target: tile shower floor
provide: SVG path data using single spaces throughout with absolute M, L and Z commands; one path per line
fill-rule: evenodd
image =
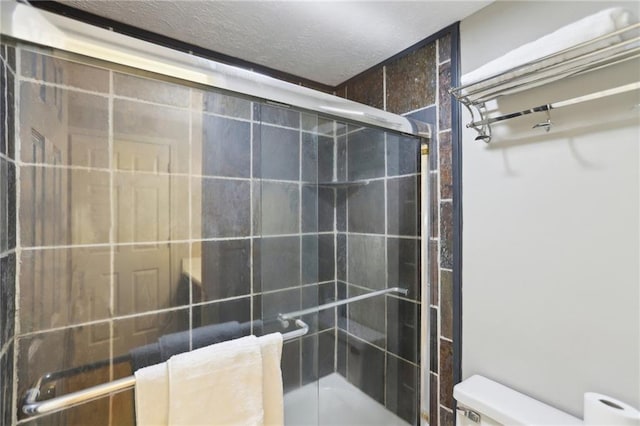
M 320 378 L 319 384 L 314 382 L 286 394 L 284 398 L 285 416 L 285 426 L 315 425 L 340 426 L 368 425 L 393 426 L 408 426 L 409 424 L 388 410 L 376 401 L 351 384 L 343 377 L 336 373 Z

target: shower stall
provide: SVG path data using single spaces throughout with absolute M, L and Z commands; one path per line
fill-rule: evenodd
M 282 362 L 286 425 L 420 424 L 422 360 L 428 358 L 423 307 L 428 305 L 421 240 L 425 193 L 421 178 L 426 172 L 421 149 L 426 150 L 430 129 L 421 123 L 328 95 L 150 44 L 16 4 L 2 4 L 3 92 L 9 100 L 2 116 L 8 130 L 8 148 L 1 153 L 3 199 L 14 199 L 16 221 L 5 205 L 2 212 L 8 235 L 15 235 L 14 262 L 15 309 L 5 318 L 15 329 L 11 375 L 1 380 L 13 383 L 12 421 L 27 425 L 136 424 L 131 374 L 139 360 L 133 358 L 136 349 L 159 341 L 163 336 L 186 332 L 186 351 L 196 347 L 193 330 L 216 324 L 237 323 L 242 335 L 281 332 L 285 338 Z

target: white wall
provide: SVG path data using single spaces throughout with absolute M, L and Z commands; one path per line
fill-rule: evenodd
M 640 109 L 631 107 L 640 103 L 638 91 L 552 112 L 553 129 L 547 134 L 530 126 L 545 119 L 543 113 L 494 126 L 495 140 L 489 145 L 474 141 L 475 131 L 463 130 L 463 378 L 479 373 L 581 418 L 584 391 L 602 392 L 640 407 L 640 254 L 639 197 Z M 497 2 L 464 20 L 461 25 L 462 75 L 514 48 L 594 12 L 623 2 L 555 2 Z M 497 107 L 503 113 L 584 94 L 640 79 L 638 62 L 568 80 L 501 100 Z M 625 3 L 638 17 L 640 2 Z M 462 127 L 470 119 L 464 110 Z

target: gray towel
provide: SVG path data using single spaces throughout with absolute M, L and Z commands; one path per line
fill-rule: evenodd
M 137 371 L 139 369 L 162 362 L 160 351 L 160 347 L 157 342 L 151 344 L 131 349 L 129 353 L 130 354 L 133 371 Z
M 200 327 L 192 330 L 192 348 L 196 349 L 217 343 L 238 338 L 242 336 L 242 329 L 240 325 L 237 321 L 236 321 Z M 186 331 L 162 336 L 159 341 L 161 361 L 166 361 L 172 356 L 181 353 L 189 351 L 189 331 Z

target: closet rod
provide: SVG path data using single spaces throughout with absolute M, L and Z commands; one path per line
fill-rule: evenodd
M 47 400 L 41 401 L 36 400 L 39 395 L 39 388 L 32 388 L 27 391 L 22 409 L 25 414 L 29 415 L 46 414 L 69 407 L 117 392 L 129 389 L 135 386 L 135 376 L 130 376 L 87 388 L 58 397 Z M 299 328 L 290 332 L 284 333 L 282 336 L 284 341 L 290 340 L 308 334 L 309 326 L 303 321 L 298 319 L 294 322 Z
M 635 82 L 629 84 L 577 97 L 562 101 L 542 105 L 516 112 L 489 118 L 473 122 L 466 125 L 467 128 L 478 128 L 478 127 L 504 121 L 526 115 L 539 112 L 547 111 L 598 99 L 618 94 L 640 89 L 640 82 Z

